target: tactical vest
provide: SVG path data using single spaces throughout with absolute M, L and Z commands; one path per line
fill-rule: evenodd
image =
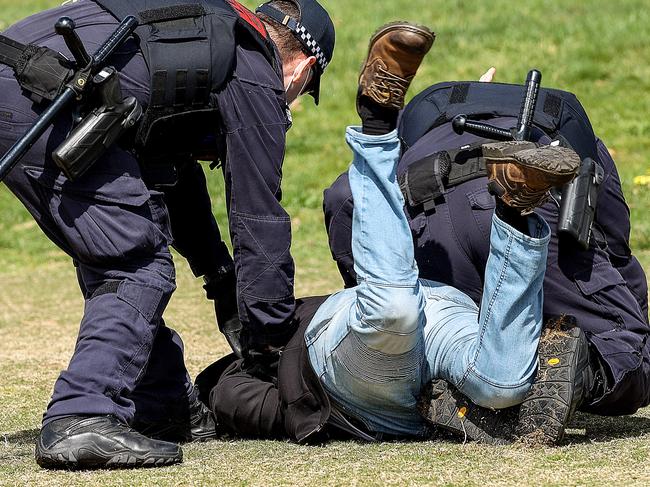
M 93 0 L 121 21 L 131 14 L 140 20 L 140 25 L 135 32 L 151 76 L 150 86 L 151 90 L 150 100 L 136 135 L 135 149 L 143 160 L 169 159 L 169 156 L 195 156 L 197 152 L 206 153 L 206 139 L 216 144 L 216 133 L 206 135 L 205 128 L 211 128 L 216 132 L 220 119 L 213 94 L 223 86 L 231 76 L 235 65 L 236 46 L 244 37 L 258 46 L 273 68 L 277 70 L 275 50 L 264 26 L 258 17 L 235 0 Z
M 415 97 L 404 110 L 399 127 L 400 134 L 405 150 L 412 146 L 423 136 L 431 130 L 441 125 L 451 122 L 456 115 L 465 114 L 471 119 L 488 121 L 492 118 L 501 117 L 518 117 L 524 93 L 524 86 L 496 83 L 464 82 L 448 82 L 435 84 Z M 575 95 L 564 91 L 541 88 L 537 106 L 532 123 L 552 138 L 561 139 L 576 151 L 582 159 L 589 157 L 597 161 L 597 149 L 594 132 L 586 113 Z

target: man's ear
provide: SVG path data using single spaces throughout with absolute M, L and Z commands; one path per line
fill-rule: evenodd
M 316 60 L 315 56 L 310 56 L 301 61 L 295 68 L 293 76 L 286 89 L 287 103 L 290 104 L 303 94 L 306 87 L 310 83 L 312 66 L 315 64 Z
M 300 68 L 301 72 L 300 74 L 301 76 L 308 75 L 311 70 L 312 66 L 316 65 L 316 57 L 312 56 L 310 56 L 301 62 Z

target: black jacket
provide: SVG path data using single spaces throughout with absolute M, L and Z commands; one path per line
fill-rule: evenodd
M 332 437 L 361 439 L 372 442 L 375 438 L 354 424 L 354 419 L 345 416 L 331 401 L 310 363 L 304 335 L 317 310 L 328 296 L 301 299 L 297 301 L 295 319 L 298 328 L 282 352 L 276 372 L 239 360 L 232 354 L 221 359 L 202 372 L 196 379 L 196 384 L 201 392 L 201 398 L 215 414 L 217 421 L 221 427 L 239 436 L 273 438 L 285 437 L 300 443 L 320 443 Z

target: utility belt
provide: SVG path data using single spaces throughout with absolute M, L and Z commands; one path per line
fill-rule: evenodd
M 2 179 L 53 121 L 58 114 L 68 109 L 68 105 L 76 100 L 77 104 L 73 112 L 74 127 L 66 139 L 52 154 L 52 158 L 69 180 L 74 180 L 81 176 L 115 143 L 138 122 L 142 114 L 142 108 L 134 97 L 124 98 L 121 92 L 118 73 L 115 68 L 105 65 L 111 54 L 132 32 L 137 23 L 134 18 L 126 19 L 96 53 L 92 57 L 87 53 L 74 29 L 74 21 L 63 16 L 55 26 L 56 32 L 63 36 L 76 61 L 71 61 L 58 52 L 46 47 L 23 44 L 0 34 L 0 62 L 13 68 L 16 79 L 26 94 L 36 103 L 51 102 L 47 109 L 28 133 L 3 157 L 1 169 Z
M 486 165 L 483 157 L 482 146 L 477 144 L 457 150 L 437 152 L 411 164 L 408 169 L 400 178 L 399 184 L 407 204 L 412 208 L 421 207 L 426 212 L 432 210 L 435 206 L 435 201 L 446 193 L 447 189 L 471 180 L 487 176 Z

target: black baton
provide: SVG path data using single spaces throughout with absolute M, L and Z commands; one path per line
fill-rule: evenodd
M 494 140 L 506 141 L 515 140 L 529 140 L 533 124 L 534 116 L 541 84 L 542 76 L 540 71 L 533 69 L 528 73 L 524 90 L 524 95 L 518 119 L 517 126 L 511 129 L 505 129 L 491 125 L 487 123 L 468 119 L 467 115 L 457 115 L 452 121 L 452 126 L 455 132 L 460 135 L 466 132 L 479 137 Z
M 80 91 L 68 86 L 60 96 L 55 99 L 52 103 L 41 115 L 35 123 L 24 136 L 19 139 L 3 157 L 0 161 L 0 183 L 38 140 L 62 111 L 66 109 L 71 102 L 79 97 Z M 92 57 L 91 73 L 97 72 L 115 51 L 134 31 L 138 25 L 137 18 L 130 16 L 123 20 L 116 30 L 95 53 Z M 86 78 L 75 76 L 74 81 L 79 89 L 85 89 Z
M 529 140 L 539 93 L 542 77 L 541 71 L 536 70 L 532 70 L 528 73 L 525 88 L 525 95 L 522 104 L 514 138 L 521 141 Z

